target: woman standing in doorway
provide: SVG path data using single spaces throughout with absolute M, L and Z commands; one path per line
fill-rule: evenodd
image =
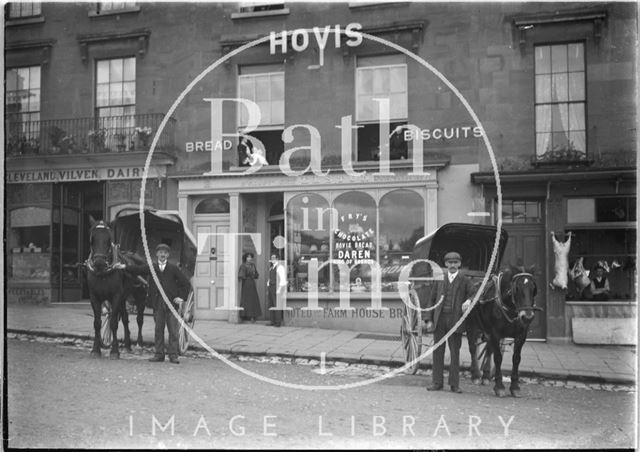
M 238 276 L 241 284 L 241 292 L 240 307 L 244 308 L 240 315 L 244 319 L 250 320 L 253 324 L 256 318 L 261 316 L 261 311 L 260 302 L 255 281 L 259 276 L 255 265 L 253 261 L 254 257 L 253 253 L 248 252 L 243 255 L 243 262 L 240 267 Z

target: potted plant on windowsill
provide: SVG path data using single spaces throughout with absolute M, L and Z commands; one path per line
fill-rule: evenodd
M 152 131 L 151 127 L 136 127 L 134 135 L 135 135 L 136 149 L 147 150 L 151 136 L 153 131 Z
M 104 152 L 105 148 L 106 137 L 108 132 L 104 127 L 100 129 L 93 129 L 88 132 L 88 136 L 90 141 L 92 145 L 93 152 Z
M 127 137 L 126 136 L 125 134 L 119 133 L 115 135 L 117 152 L 125 152 L 126 150 L 126 145 L 125 141 Z

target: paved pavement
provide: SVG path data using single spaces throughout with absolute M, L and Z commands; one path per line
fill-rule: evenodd
M 196 321 L 194 331 L 206 344 L 220 353 L 244 355 L 268 355 L 315 359 L 320 359 L 322 353 L 326 354 L 326 361 L 338 361 L 395 366 L 404 365 L 403 352 L 399 339 L 380 335 L 362 334 L 352 331 L 294 327 L 272 327 L 262 322 L 234 324 L 223 321 L 201 321 Z M 523 348 L 520 370 L 522 376 L 622 384 L 636 384 L 637 353 L 636 347 L 624 346 L 591 346 L 530 341 Z M 93 338 L 92 312 L 88 302 L 75 304 L 29 305 L 7 304 L 6 316 L 8 332 L 52 336 L 64 336 L 86 338 Z M 153 317 L 146 314 L 143 329 L 145 343 L 151 344 L 153 340 Z M 511 347 L 507 347 L 502 365 L 505 376 L 510 374 L 512 353 Z M 468 349 L 464 340 L 461 352 L 461 367 L 468 368 L 470 361 Z M 137 334 L 136 316 L 130 317 L 130 327 L 133 339 Z M 422 365 L 431 367 L 431 355 L 423 358 Z M 426 343 L 432 343 L 432 337 L 428 335 L 423 337 Z M 123 338 L 122 328 L 120 324 L 118 337 Z M 192 340 L 193 347 L 197 349 L 201 346 Z

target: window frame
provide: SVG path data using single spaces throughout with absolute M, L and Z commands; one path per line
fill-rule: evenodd
M 323 225 L 327 231 L 329 242 L 328 256 L 333 259 L 335 244 L 334 231 L 330 229 L 339 222 L 331 216 L 336 212 L 335 200 L 347 192 L 358 192 L 368 195 L 373 199 L 375 206 L 375 234 L 374 247 L 375 259 L 381 270 L 385 270 L 380 261 L 383 254 L 380 250 L 381 243 L 380 236 L 380 204 L 385 196 L 396 191 L 408 190 L 416 194 L 422 201 L 421 205 L 423 222 L 423 238 L 426 234 L 428 225 L 428 198 L 426 190 L 422 187 L 410 186 L 396 186 L 381 188 L 348 188 L 332 190 L 295 192 L 286 200 L 285 209 L 285 233 L 289 244 L 294 242 L 289 240 L 294 233 L 289 222 L 291 201 L 305 195 L 317 195 L 322 198 L 329 210 L 328 216 L 323 219 Z M 332 273 L 329 280 L 329 291 L 319 293 L 321 297 L 336 298 L 340 296 L 340 292 L 333 289 L 336 282 Z M 398 292 L 384 290 L 384 284 L 382 280 L 381 293 L 383 298 L 394 299 L 398 297 Z M 373 292 L 367 291 L 362 293 L 354 292 L 349 293 L 350 299 L 370 298 Z M 300 291 L 288 291 L 287 295 L 293 298 L 306 297 L 308 292 Z M 290 248 L 287 248 L 285 255 L 286 263 L 289 270 L 293 264 L 293 257 L 290 253 Z M 312 219 L 309 225 L 313 227 Z M 290 281 L 288 272 L 288 283 Z M 381 275 L 383 280 L 385 276 Z
M 588 97 L 587 70 L 588 63 L 587 58 L 587 42 L 583 39 L 552 42 L 542 42 L 534 45 L 533 54 L 533 80 L 534 144 L 534 158 L 537 160 L 544 160 L 554 156 L 548 153 L 556 152 L 553 147 L 553 134 L 557 132 L 564 132 L 567 137 L 567 142 L 571 142 L 569 135 L 571 131 L 570 118 L 567 119 L 569 123 L 567 130 L 553 131 L 553 121 L 551 121 L 551 130 L 544 132 L 538 131 L 538 107 L 543 106 L 549 106 L 552 108 L 559 105 L 566 105 L 568 110 L 570 105 L 583 105 L 584 113 L 583 119 L 584 129 L 575 129 L 576 132 L 583 130 L 584 136 L 584 149 L 582 150 L 568 148 L 559 150 L 561 157 L 557 158 L 553 158 L 553 160 L 581 160 L 586 159 L 589 154 L 588 149 Z M 567 62 L 567 70 L 564 72 L 553 72 L 552 61 L 549 62 L 550 68 L 548 75 L 561 74 L 567 75 L 567 88 L 569 85 L 569 74 L 582 72 L 582 86 L 584 93 L 584 99 L 581 101 L 568 100 L 555 103 L 552 98 L 550 102 L 538 102 L 537 97 L 538 84 L 537 79 L 538 73 L 536 67 L 536 57 L 537 49 L 541 48 L 548 47 L 551 55 L 553 46 L 563 46 L 568 54 L 568 47 L 573 44 L 582 44 L 583 64 L 582 71 L 570 71 Z M 538 145 L 539 135 L 545 133 L 550 133 L 550 149 L 538 155 Z M 553 85 L 548 86 L 551 93 Z
M 359 92 L 360 86 L 358 82 L 359 78 L 359 72 L 365 70 L 374 70 L 383 68 L 388 69 L 395 67 L 400 67 L 404 69 L 404 78 L 405 88 L 404 93 L 405 97 L 406 117 L 402 118 L 392 117 L 390 111 L 389 124 L 390 130 L 393 130 L 392 124 L 409 124 L 408 91 L 408 65 L 406 61 L 399 63 L 359 66 L 356 60 L 356 67 L 354 73 L 355 99 L 355 126 L 377 125 L 380 126 L 380 119 L 365 119 L 361 120 L 359 117 L 360 107 L 360 94 Z M 360 140 L 356 131 L 355 147 L 353 151 L 355 155 L 353 157 L 356 162 L 369 162 L 376 161 L 375 159 L 367 160 L 359 160 L 360 150 Z M 390 55 L 380 55 L 380 57 L 391 56 L 397 56 L 402 57 L 405 55 L 399 54 L 394 54 Z M 375 93 L 371 96 L 376 97 Z
M 15 21 L 32 19 L 42 17 L 42 2 L 35 1 L 31 2 L 9 2 L 7 5 L 7 21 Z M 18 15 L 12 15 L 14 11 L 14 4 L 19 10 Z M 24 14 L 24 11 L 30 7 L 31 13 L 27 14 Z M 35 10 L 37 5 L 37 13 Z

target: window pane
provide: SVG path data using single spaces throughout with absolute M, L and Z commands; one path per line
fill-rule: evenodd
M 270 85 L 269 76 L 255 76 L 255 98 L 256 102 L 263 101 L 270 101 Z
M 540 105 L 536 107 L 536 132 L 545 132 L 551 130 L 551 105 Z
M 273 74 L 271 77 L 271 99 L 275 101 L 282 100 L 284 101 L 284 74 Z
M 246 77 L 239 77 L 238 94 L 241 99 L 253 100 L 255 99 L 254 94 L 254 88 L 253 79 Z M 245 109 L 240 109 L 243 110 Z
M 29 87 L 29 68 L 19 68 L 17 72 L 18 72 L 18 89 L 28 89 Z
M 567 72 L 568 67 L 567 64 L 567 49 L 565 45 L 556 45 L 552 46 L 552 50 L 551 54 L 552 62 L 551 68 L 553 73 L 563 72 Z
M 536 47 L 535 56 L 535 74 L 547 74 L 551 72 L 550 61 L 551 61 L 550 50 L 550 46 L 542 46 Z
M 551 75 L 537 75 L 535 78 L 536 103 L 551 102 Z
M 572 131 L 569 133 L 570 147 L 571 149 L 582 152 L 586 152 L 586 133 L 583 131 Z
M 284 114 L 285 104 L 284 100 L 280 100 L 272 102 L 271 118 L 272 124 L 284 124 Z
M 309 262 L 315 258 L 319 268 L 330 256 L 330 231 L 333 230 L 331 212 L 327 201 L 319 195 L 313 194 L 303 194 L 295 197 L 289 201 L 286 212 L 288 229 L 287 252 L 287 260 L 290 266 L 288 273 L 289 288 L 294 292 L 309 291 Z M 318 271 L 318 292 L 328 292 L 330 288 L 330 277 L 331 269 L 326 266 Z
M 353 292 L 369 292 L 371 288 L 371 266 L 362 262 L 370 259 L 377 262 L 375 245 L 377 236 L 376 231 L 376 207 L 374 199 L 366 193 L 355 191 L 340 194 L 333 203 L 338 215 L 337 227 L 333 235 L 334 244 L 333 253 L 333 258 L 343 262 L 352 268 L 349 277 L 349 287 L 340 286 L 339 281 L 334 281 L 334 290 L 349 290 Z
M 407 98 L 406 93 L 400 93 L 398 94 L 392 94 L 390 97 L 391 108 L 390 109 L 390 119 L 405 119 L 408 117 Z
M 108 60 L 104 60 L 102 61 L 98 61 L 97 64 L 97 83 L 107 83 L 109 80 L 109 62 Z
M 257 102 L 258 107 L 260 108 L 261 116 L 261 125 L 268 125 L 274 123 L 272 122 L 271 111 L 271 103 L 269 102 Z
M 136 75 L 136 59 L 134 58 L 128 58 L 124 59 L 124 80 L 127 81 L 135 81 Z
M 369 94 L 373 92 L 373 71 L 369 69 L 358 69 L 358 84 L 357 89 L 360 94 Z
M 552 134 L 553 146 L 553 150 L 564 150 L 568 149 L 568 137 L 566 132 L 554 132 Z
M 118 83 L 113 83 L 109 85 L 109 105 L 118 105 L 122 104 L 122 85 Z
M 585 113 L 584 109 L 585 105 L 581 103 L 577 104 L 569 104 L 570 130 L 585 130 Z
M 360 96 L 358 101 L 358 105 L 357 120 L 372 120 L 376 118 L 377 112 L 377 107 L 369 96 Z
M 540 222 L 541 220 L 540 215 L 539 202 L 528 201 L 525 203 L 526 209 L 526 221 L 530 223 L 534 222 Z
M 29 102 L 29 106 L 28 111 L 39 111 L 40 109 L 40 89 L 30 90 Z
M 412 249 L 416 241 L 424 235 L 424 202 L 421 196 L 411 190 L 395 190 L 381 197 L 379 211 L 380 236 L 379 241 L 380 264 L 382 271 L 382 291 L 396 291 L 399 274 L 402 267 L 410 262 Z
M 584 71 L 584 45 L 581 43 L 576 43 L 574 44 L 568 44 L 568 71 Z
M 390 70 L 390 90 L 395 93 L 402 92 L 406 92 L 407 90 L 406 70 L 406 66 L 402 67 L 392 67 Z
M 18 82 L 18 73 L 16 69 L 9 69 L 6 73 L 6 88 L 8 92 L 11 91 L 15 91 L 17 90 Z
M 572 73 L 568 74 L 569 88 L 569 100 L 574 101 L 578 101 L 585 100 L 584 74 L 582 71 L 578 73 Z
M 524 223 L 525 221 L 525 202 L 519 201 L 514 201 L 513 204 L 513 222 L 516 223 Z
M 97 106 L 104 106 L 108 105 L 109 93 L 109 85 L 107 84 L 101 84 L 97 85 L 97 94 L 96 98 Z
M 132 104 L 130 103 L 135 103 L 135 82 L 127 82 L 123 84 L 123 103 Z
M 552 89 L 553 101 L 568 101 L 568 81 L 567 74 L 554 74 L 552 77 Z
M 33 66 L 35 67 L 31 67 L 29 72 L 30 76 L 29 81 L 29 88 L 31 89 L 35 89 L 40 88 L 40 66 Z
M 551 132 L 545 133 L 536 133 L 536 156 L 540 156 L 544 154 L 550 150 L 551 142 Z
M 123 71 L 123 63 L 121 59 L 115 60 L 110 60 L 109 73 L 109 81 L 113 83 L 114 82 L 122 81 Z
M 567 104 L 559 104 L 551 106 L 552 110 L 552 131 L 564 131 L 568 130 L 568 111 Z
M 375 94 L 381 94 L 385 95 L 390 92 L 389 69 L 385 68 L 379 68 L 374 70 L 373 77 L 373 90 Z

